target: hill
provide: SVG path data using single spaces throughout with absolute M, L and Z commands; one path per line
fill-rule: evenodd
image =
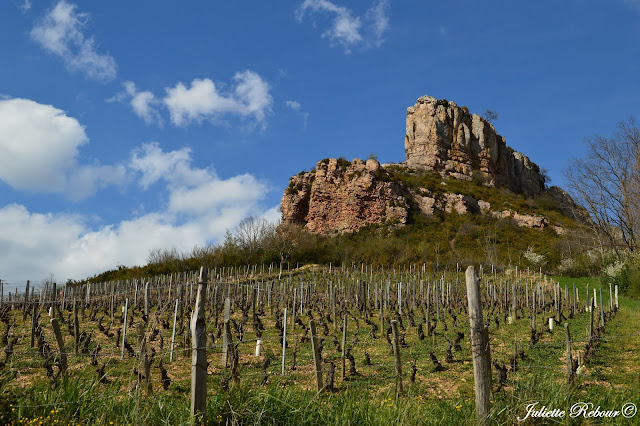
M 506 141 L 487 120 L 452 102 L 424 96 L 407 109 L 405 144 L 406 161 L 398 164 L 380 164 L 376 158 L 347 160 L 331 158 L 319 161 L 313 169 L 291 177 L 281 201 L 283 223 L 298 224 L 310 232 L 343 240 L 366 240 L 367 249 L 353 248 L 353 261 L 389 263 L 422 262 L 484 262 L 497 263 L 498 258 L 508 258 L 510 263 L 533 267 L 558 264 L 563 256 L 562 247 L 567 235 L 580 228 L 581 211 L 561 188 L 545 186 L 545 177 L 539 166 L 506 145 Z

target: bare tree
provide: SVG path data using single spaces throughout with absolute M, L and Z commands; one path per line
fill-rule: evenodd
M 254 255 L 264 248 L 264 242 L 271 231 L 271 226 L 270 222 L 263 218 L 247 217 L 240 222 L 235 231 L 235 241 L 239 248 L 244 251 L 248 255 Z
M 51 272 L 50 272 L 47 277 L 42 280 L 43 287 L 46 286 L 52 287 L 53 285 L 56 281 L 55 274 Z
M 303 225 L 286 222 L 282 222 L 279 224 L 272 224 L 271 232 L 266 240 L 268 248 L 276 252 L 280 260 L 281 265 L 286 262 L 296 249 L 303 249 L 313 246 L 315 242 L 314 236 L 304 230 Z
M 169 264 L 178 264 L 183 257 L 181 253 L 174 247 L 170 249 L 162 248 L 150 249 L 147 258 L 147 263 L 152 265 Z
M 498 115 L 496 111 L 490 109 L 486 109 L 486 110 L 483 115 L 483 116 L 487 122 L 491 122 L 496 120 L 498 119 Z
M 576 201 L 586 208 L 591 218 L 593 229 L 604 237 L 618 254 L 620 245 L 632 251 L 636 250 L 640 223 L 640 131 L 634 117 L 627 121 L 618 123 L 617 128 L 612 137 L 595 136 L 585 140 L 587 147 L 587 157 L 572 160 L 564 174 L 569 186 L 569 191 Z

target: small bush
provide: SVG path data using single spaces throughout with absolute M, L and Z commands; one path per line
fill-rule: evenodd
M 347 167 L 351 165 L 351 162 L 347 160 L 346 159 L 346 158 L 342 156 L 338 158 L 337 162 L 338 168 L 343 170 L 347 168 Z
M 480 186 L 484 185 L 486 181 L 486 177 L 484 173 L 480 170 L 476 169 L 472 171 L 472 181 L 476 186 Z

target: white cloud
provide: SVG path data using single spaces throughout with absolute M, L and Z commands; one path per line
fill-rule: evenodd
M 0 179 L 15 189 L 43 193 L 62 193 L 73 200 L 81 199 L 94 193 L 96 189 L 109 185 L 124 182 L 125 171 L 123 166 L 79 165 L 76 160 L 79 148 L 88 143 L 88 138 L 83 128 L 77 120 L 66 115 L 65 112 L 50 105 L 43 105 L 27 99 L 16 98 L 0 100 Z
M 147 189 L 153 184 L 161 180 L 165 180 L 171 189 L 187 186 L 188 187 L 200 185 L 205 183 L 215 178 L 215 173 L 210 170 L 193 168 L 191 164 L 191 150 L 187 148 L 164 153 L 157 142 L 143 144 L 140 148 L 138 148 L 132 151 L 131 158 L 128 165 L 131 170 L 139 174 L 139 184 L 143 189 Z
M 194 79 L 191 83 L 191 87 L 187 88 L 181 81 L 174 87 L 165 88 L 167 94 L 163 100 L 170 113 L 171 120 L 174 125 L 181 126 L 194 122 L 200 122 L 206 119 L 215 119 L 226 114 L 233 114 L 243 116 L 254 116 L 257 121 L 264 122 L 266 114 L 271 110 L 272 98 L 269 92 L 269 85 L 255 72 L 248 70 L 235 74 L 233 79 L 236 84 L 232 92 L 228 93 L 222 93 L 211 79 Z
M 82 233 L 85 227 L 80 217 L 62 214 L 58 215 L 30 213 L 23 205 L 10 204 L 0 209 L 0 266 L 4 279 L 24 279 L 39 280 L 55 270 L 54 266 L 60 262 L 62 257 L 61 247 L 71 247 L 78 235 Z
M 144 120 L 145 122 L 150 124 L 155 122 L 161 126 L 164 124 L 158 107 L 162 107 L 162 103 L 151 91 L 138 91 L 134 82 L 130 81 L 124 81 L 123 86 L 124 90 L 105 100 L 108 102 L 121 102 L 128 100 L 129 104 L 136 115 Z
M 300 110 L 301 109 L 301 105 L 299 102 L 295 101 L 287 100 L 285 103 L 287 107 L 288 107 L 296 111 Z
M 279 203 L 278 205 L 272 207 L 263 213 L 261 217 L 266 220 L 270 222 L 275 224 L 279 224 L 281 221 L 282 216 L 280 208 L 280 207 Z
M 190 215 L 199 215 L 211 210 L 233 208 L 246 204 L 250 204 L 254 200 L 261 198 L 261 194 L 264 194 L 268 188 L 265 184 L 259 181 L 250 174 L 245 174 L 230 178 L 226 180 L 221 180 L 213 176 L 210 181 L 200 185 L 189 188 L 185 187 L 179 190 L 174 191 L 170 194 L 169 211 L 177 213 L 182 213 Z
M 315 12 L 325 12 L 334 15 L 331 28 L 323 33 L 323 37 L 328 37 L 332 43 L 337 43 L 343 45 L 346 51 L 350 52 L 350 46 L 354 45 L 362 40 L 360 32 L 361 23 L 360 18 L 352 16 L 351 10 L 337 5 L 327 0 L 304 0 L 300 5 L 296 13 L 298 21 L 302 20 L 304 16 L 308 11 Z
M 340 45 L 344 48 L 346 53 L 350 53 L 352 48 L 358 46 L 374 46 L 379 47 L 383 41 L 383 33 L 387 30 L 389 22 L 388 13 L 389 5 L 388 0 L 377 0 L 372 7 L 366 11 L 363 18 L 354 15 L 352 11 L 346 7 L 338 5 L 328 0 L 304 0 L 296 11 L 296 18 L 300 23 L 307 14 L 316 13 L 322 13 L 332 16 L 330 28 L 324 32 L 322 36 L 329 39 L 331 45 Z
M 192 166 L 191 152 L 188 148 L 167 152 L 163 152 L 158 143 L 148 143 L 133 151 L 128 167 L 137 174 L 141 188 L 147 189 L 153 184 L 159 181 L 165 181 L 169 194 L 168 212 L 176 214 L 201 215 L 208 211 L 219 210 L 238 205 L 250 205 L 255 200 L 260 199 L 268 189 L 266 185 L 249 174 L 240 175 L 224 180 L 219 178 L 213 168 L 203 169 Z
M 89 78 L 100 81 L 108 81 L 114 79 L 117 73 L 117 66 L 113 57 L 109 55 L 96 53 L 95 42 L 92 37 L 86 38 L 82 31 L 88 21 L 88 15 L 84 13 L 78 13 L 76 4 L 69 4 L 65 0 L 61 0 L 38 21 L 31 31 L 31 37 L 47 51 L 60 57 L 69 69 L 81 71 Z
M 86 218 L 76 215 L 54 214 L 41 214 L 30 212 L 23 206 L 14 204 L 0 208 L 0 269 L 3 279 L 15 280 L 40 279 L 52 273 L 63 282 L 68 278 L 79 279 L 113 268 L 119 265 L 144 265 L 151 249 L 175 247 L 178 251 L 187 251 L 198 245 L 202 245 L 222 239 L 227 229 L 233 229 L 245 216 L 259 216 L 263 212 L 259 204 L 268 189 L 268 185 L 248 174 L 222 179 L 213 170 L 193 167 L 189 149 L 165 152 L 156 143 L 144 145 L 133 151 L 129 164 L 144 189 L 154 182 L 163 182 L 168 196 L 168 204 L 157 211 L 95 229 L 88 227 Z M 270 208 L 268 216 L 274 215 Z
M 194 79 L 191 84 L 191 88 L 187 88 L 181 81 L 175 87 L 166 89 L 167 96 L 163 99 L 169 109 L 173 124 L 180 126 L 187 124 L 191 121 L 195 121 L 199 122 L 206 117 L 218 113 L 235 111 L 236 105 L 233 99 L 220 96 L 214 82 L 208 78 L 202 79 Z
M 300 103 L 296 101 L 290 100 L 288 100 L 284 102 L 286 106 L 297 112 L 299 112 L 303 119 L 303 128 L 306 132 L 309 115 L 309 112 L 303 111 L 302 112 L 302 107 Z
M 124 184 L 126 180 L 127 170 L 123 165 L 106 165 L 94 164 L 92 165 L 80 165 L 71 170 L 68 176 L 65 194 L 73 201 L 78 201 L 86 198 L 92 195 L 101 189 L 111 186 L 118 186 Z
M 23 0 L 19 7 L 24 12 L 26 12 L 30 10 L 32 6 L 31 1 L 29 0 Z
M 154 94 L 149 91 L 138 92 L 134 83 L 130 81 L 126 81 L 124 85 L 127 95 L 131 97 L 130 104 L 136 114 L 148 123 L 156 122 L 162 126 L 162 120 L 156 106 L 161 102 L 155 98 Z
M 138 91 L 135 84 L 129 80 L 124 83 L 124 91 L 107 100 L 108 102 L 129 100 L 131 106 L 136 114 L 148 123 L 158 122 L 161 126 L 163 122 L 159 108 L 168 109 L 171 123 L 177 126 L 185 126 L 194 122 L 199 123 L 205 120 L 218 121 L 228 116 L 252 117 L 258 122 L 265 126 L 266 116 L 271 110 L 273 100 L 269 92 L 270 86 L 258 73 L 248 70 L 234 74 L 232 88 L 228 91 L 221 90 L 225 85 L 218 85 L 208 78 L 192 80 L 190 87 L 179 81 L 175 86 L 165 88 L 166 96 L 160 100 L 150 91 Z
M 78 153 L 78 147 L 88 142 L 84 129 L 75 119 L 67 116 L 64 112 L 49 105 L 43 105 L 27 99 L 10 99 L 0 101 L 0 178 L 16 189 L 56 192 L 62 190 L 66 184 L 66 169 Z
M 379 0 L 372 8 L 367 11 L 366 17 L 371 23 L 371 27 L 373 35 L 373 42 L 377 47 L 381 46 L 384 41 L 383 36 L 384 32 L 388 29 L 389 23 L 389 0 Z

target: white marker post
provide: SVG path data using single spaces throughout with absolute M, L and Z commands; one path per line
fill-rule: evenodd
M 174 360 L 173 359 L 174 349 L 175 336 L 176 328 L 177 316 L 179 300 L 177 298 L 175 302 L 174 316 L 173 327 L 171 344 L 170 351 L 170 361 Z

